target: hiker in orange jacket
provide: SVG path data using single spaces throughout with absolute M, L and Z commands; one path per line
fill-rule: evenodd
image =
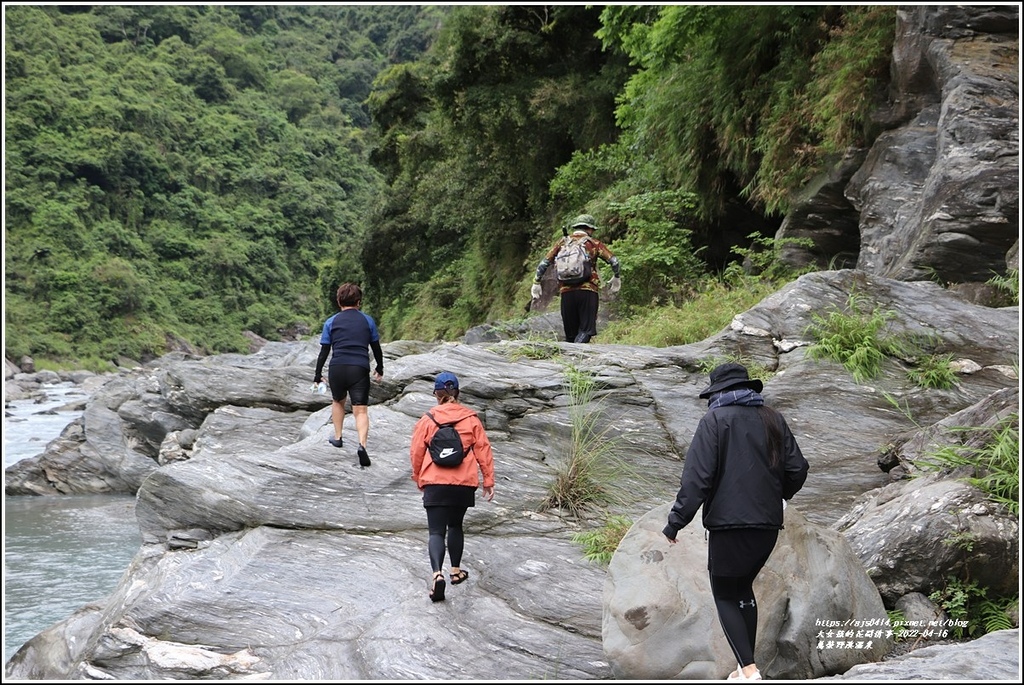
M 468 572 L 460 568 L 464 547 L 463 519 L 468 508 L 475 506 L 475 493 L 482 473 L 483 496 L 490 502 L 494 495 L 494 467 L 491 446 L 482 423 L 474 411 L 459 403 L 459 381 L 452 372 L 443 372 L 435 378 L 434 393 L 438 405 L 422 417 L 414 427 L 410 451 L 412 478 L 423 494 L 423 504 L 427 514 L 428 530 L 428 552 L 433 574 L 428 597 L 435 602 L 444 600 L 445 581 L 442 569 L 446 550 L 451 564 L 449 579 L 452 585 L 460 584 L 468 578 Z M 430 443 L 440 428 L 439 424 L 454 424 L 465 456 L 456 466 L 438 465 L 430 455 Z

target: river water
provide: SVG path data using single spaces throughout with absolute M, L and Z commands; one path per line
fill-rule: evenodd
M 72 614 L 84 605 L 105 599 L 114 589 L 141 544 L 139 530 L 134 514 L 135 498 L 130 496 L 9 497 L 4 495 L 4 594 L 3 598 L 4 662 L 8 661 L 24 642 Z M 80 412 L 59 410 L 69 401 L 81 398 L 81 393 L 71 384 L 44 386 L 49 400 L 41 404 L 30 400 L 11 401 L 5 408 L 3 447 L 5 469 L 16 461 L 39 454 Z

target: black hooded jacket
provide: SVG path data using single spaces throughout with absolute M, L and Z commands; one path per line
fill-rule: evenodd
M 767 432 L 757 406 L 728 405 L 709 410 L 700 421 L 686 454 L 678 493 L 663 533 L 674 540 L 676 533 L 690 522 L 703 503 L 702 523 L 706 529 L 747 528 L 779 529 L 783 527 L 783 499 L 789 500 L 804 484 L 809 466 L 783 417 L 774 411 L 782 433 L 782 453 L 778 464 L 774 468 L 769 464 Z

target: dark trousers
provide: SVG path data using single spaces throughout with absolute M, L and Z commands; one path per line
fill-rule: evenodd
M 778 535 L 778 530 L 737 528 L 711 531 L 709 541 L 709 573 L 712 593 L 723 631 L 739 665 L 746 666 L 756 662 L 754 658 L 758 613 L 753 587 L 753 582 L 773 551 Z
M 467 507 L 443 506 L 431 506 L 426 508 L 428 527 L 428 552 L 433 572 L 442 570 L 446 549 L 452 566 L 460 566 L 464 548 L 464 539 L 463 522 Z
M 587 290 L 569 290 L 561 294 L 560 302 L 565 338 L 566 342 L 588 343 L 591 338 L 597 334 L 596 325 L 599 302 L 598 292 Z

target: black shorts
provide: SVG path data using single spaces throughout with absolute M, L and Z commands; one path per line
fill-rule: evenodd
M 344 403 L 347 395 L 351 401 L 352 405 L 369 405 L 370 373 L 369 368 L 355 365 L 330 365 L 328 371 L 328 379 L 333 401 Z
M 708 568 L 711 574 L 719 576 L 739 577 L 756 576 L 767 561 L 773 550 L 780 532 L 776 529 L 734 528 L 709 531 L 708 554 Z

